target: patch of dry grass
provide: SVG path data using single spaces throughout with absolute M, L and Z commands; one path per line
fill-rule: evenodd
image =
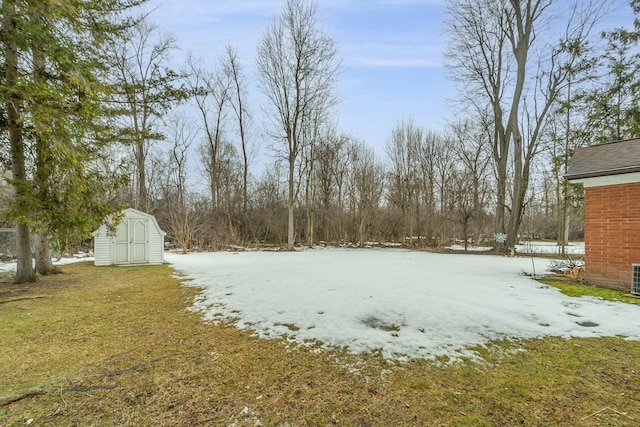
M 42 279 L 34 285 L 14 286 L 7 281 L 0 283 L 0 398 L 22 392 L 26 397 L 0 407 L 0 425 L 23 425 L 174 426 L 178 425 L 293 426 L 341 425 L 345 426 L 462 425 L 472 426 L 515 425 L 637 425 L 640 420 L 640 344 L 617 338 L 578 340 L 551 339 L 496 343 L 478 350 L 480 361 L 469 361 L 446 365 L 423 360 L 402 364 L 387 361 L 377 355 L 351 355 L 343 352 L 291 347 L 278 340 L 261 340 L 227 325 L 205 325 L 197 315 L 186 310 L 197 291 L 180 285 L 168 266 L 117 268 L 100 268 L 84 263 L 64 267 L 65 273 Z M 37 393 L 24 393 L 36 386 Z

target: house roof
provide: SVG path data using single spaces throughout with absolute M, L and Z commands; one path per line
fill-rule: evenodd
M 640 138 L 613 142 L 594 146 L 578 148 L 575 152 L 571 161 L 565 179 L 572 180 L 629 173 L 640 172 Z

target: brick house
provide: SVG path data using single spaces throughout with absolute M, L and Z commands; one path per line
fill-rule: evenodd
M 585 280 L 590 284 L 638 293 L 640 289 L 633 277 L 637 279 L 640 274 L 640 139 L 632 139 L 576 149 L 565 178 L 571 183 L 583 185 L 585 190 Z

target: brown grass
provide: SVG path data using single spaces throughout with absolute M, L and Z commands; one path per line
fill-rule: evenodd
M 198 315 L 186 310 L 197 291 L 180 285 L 169 266 L 118 268 L 99 268 L 83 263 L 64 267 L 65 273 L 42 279 L 34 285 L 14 286 L 6 279 L 0 286 L 0 400 L 12 395 L 16 401 L 0 406 L 0 425 L 109 426 L 186 426 L 191 425 L 234 426 L 379 426 L 450 425 L 473 426 L 637 425 L 640 421 L 640 343 L 617 338 L 563 340 L 559 338 L 499 343 L 478 350 L 480 361 L 465 361 L 449 365 L 422 360 L 402 364 L 387 361 L 377 355 L 350 355 L 343 352 L 293 347 L 276 340 L 261 340 L 231 326 L 204 324 Z

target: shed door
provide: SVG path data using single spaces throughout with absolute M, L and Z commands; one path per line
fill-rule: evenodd
M 115 243 L 115 251 L 113 259 L 113 264 L 124 264 L 129 263 L 129 224 L 127 220 L 123 220 L 118 226 L 116 234 Z
M 146 220 L 133 219 L 131 222 L 130 231 L 131 235 L 130 258 L 130 263 L 145 263 L 148 261 L 147 256 L 148 226 L 148 221 Z
M 115 245 L 114 264 L 131 264 L 144 263 L 148 262 L 148 252 L 147 248 L 148 242 L 148 220 L 140 219 L 124 219 L 119 225 L 116 234 Z

